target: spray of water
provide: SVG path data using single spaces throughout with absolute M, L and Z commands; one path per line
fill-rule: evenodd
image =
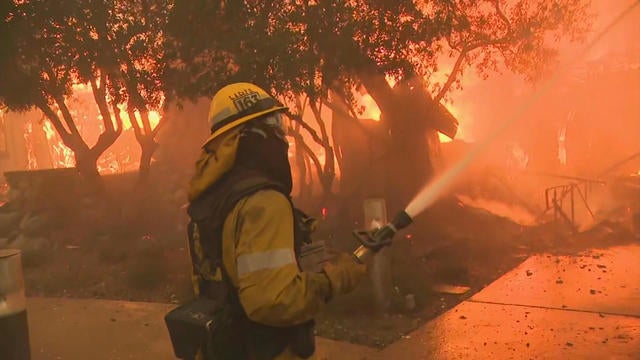
M 499 126 L 485 139 L 477 144 L 475 148 L 466 155 L 463 159 L 441 175 L 435 179 L 419 192 L 410 203 L 404 211 L 413 218 L 432 205 L 438 199 L 461 173 L 468 167 L 475 158 L 489 147 L 508 127 L 512 125 L 518 120 L 546 93 L 552 88 L 575 61 L 572 61 L 559 67 L 552 77 L 541 86 L 538 91 L 520 106 L 516 112 Z M 638 5 L 640 4 L 640 0 L 635 2 L 622 12 L 612 21 L 590 42 L 584 48 L 577 57 L 580 58 L 584 57 L 600 40 Z

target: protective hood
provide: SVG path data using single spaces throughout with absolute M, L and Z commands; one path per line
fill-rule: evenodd
M 197 198 L 207 189 L 216 182 L 233 167 L 236 159 L 240 137 L 241 127 L 237 127 L 212 140 L 203 151 L 196 163 L 196 171 L 189 185 L 188 196 L 190 202 Z

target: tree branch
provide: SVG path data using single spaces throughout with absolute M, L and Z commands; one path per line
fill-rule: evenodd
M 161 128 L 165 125 L 167 121 L 165 116 L 160 116 L 159 122 L 158 123 L 154 129 L 152 131 L 153 136 L 155 137 L 158 133 Z
M 333 149 L 332 149 L 326 128 L 326 127 L 321 117 L 320 109 L 318 107 L 315 102 L 309 102 L 309 105 L 320 128 L 323 140 L 323 147 L 325 151 L 325 173 L 324 171 L 325 180 L 329 185 L 333 180 L 334 175 L 335 177 L 334 156 Z
M 323 175 L 323 171 L 322 166 L 317 156 L 307 144 L 305 143 L 303 139 L 301 139 L 300 143 L 296 145 L 300 145 L 312 160 L 313 163 L 316 170 L 316 172 L 320 181 L 323 185 L 323 190 L 327 191 L 327 189 L 325 185 L 324 187 Z
M 323 141 L 314 129 L 308 124 L 303 120 L 301 115 L 291 113 L 288 109 L 285 113 L 286 116 L 300 124 L 312 137 L 319 145 L 323 145 Z
M 322 137 L 323 143 L 322 145 L 326 145 L 329 146 L 328 140 L 329 141 L 327 132 L 326 127 L 323 121 L 322 122 L 320 111 L 316 104 L 312 102 L 309 103 L 309 104 L 315 119 L 320 129 Z
M 123 123 L 122 119 L 120 115 L 120 110 L 114 102 L 112 105 L 112 107 L 116 123 L 116 127 L 115 131 L 120 135 L 123 129 Z
M 336 139 L 335 122 L 332 122 L 332 141 L 334 145 L 334 152 L 338 168 L 339 169 L 341 174 L 342 174 L 343 168 L 343 160 L 342 149 L 339 143 L 337 143 Z
M 464 44 L 452 44 L 448 37 L 449 46 L 453 49 L 457 49 L 460 45 L 462 47 L 450 74 L 445 83 L 439 91 L 434 100 L 439 103 L 449 90 L 455 81 L 464 63 L 464 61 L 469 53 L 479 48 L 490 46 L 496 46 L 505 44 L 511 42 L 511 24 L 509 20 L 503 12 L 499 4 L 499 0 L 494 0 L 493 4 L 499 16 L 508 27 L 507 32 L 504 36 L 497 38 L 491 38 L 484 34 L 478 33 L 474 36 L 475 41 Z
M 134 110 L 128 109 L 128 111 L 127 111 L 130 123 L 134 131 L 134 134 L 137 140 L 140 144 L 143 140 L 143 138 L 140 126 L 137 120 Z
M 36 100 L 35 104 L 45 115 L 49 119 L 61 138 L 61 139 L 66 146 L 72 149 L 74 148 L 74 142 L 71 135 L 64 126 L 61 120 L 58 116 L 56 112 L 50 107 L 44 97 L 39 96 Z
M 54 100 L 61 112 L 62 113 L 64 122 L 67 127 L 69 134 L 69 138 L 71 141 L 71 136 L 78 137 L 80 141 L 84 143 L 74 122 L 69 110 L 66 105 L 64 97 L 64 92 L 60 88 L 56 81 L 57 79 L 56 74 L 54 70 L 51 65 L 47 63 L 44 70 L 47 75 L 48 75 L 49 79 L 48 83 L 52 91 L 48 91 Z M 44 101 L 45 106 L 49 107 L 47 102 L 43 97 L 40 101 Z M 59 122 L 62 124 L 62 121 Z M 60 118 L 56 116 L 56 118 Z
M 301 102 L 300 97 L 301 96 L 296 96 L 295 102 L 301 116 L 303 115 L 306 109 L 306 105 L 309 100 L 309 98 L 308 96 L 304 96 L 304 98 Z
M 97 158 L 105 151 L 114 143 L 118 136 L 115 132 L 103 132 L 98 138 L 97 142 L 90 149 Z
M 294 138 L 295 150 L 295 157 L 298 170 L 299 180 L 299 197 L 305 197 L 307 192 L 307 188 L 310 184 L 307 181 L 307 158 L 304 153 L 300 143 L 304 141 L 300 132 L 300 124 L 296 123 L 294 127 L 291 127 L 288 134 Z
M 305 167 L 305 169 L 307 169 L 310 171 L 305 171 L 306 173 L 304 181 L 308 184 L 309 189 L 308 190 L 309 193 L 312 193 L 313 189 L 312 190 L 313 182 L 313 172 L 309 170 L 311 170 L 311 163 L 310 156 L 304 154 L 303 149 L 301 151 Z
M 444 96 L 449 90 L 452 85 L 455 81 L 459 72 L 461 69 L 468 52 L 466 48 L 463 48 L 460 53 L 455 63 L 447 80 L 433 100 L 438 104 Z
M 512 27 L 511 23 L 507 16 L 504 13 L 500 6 L 499 0 L 494 0 L 493 4 L 496 11 L 498 15 L 507 26 L 508 27 L 508 31 L 510 31 Z
M 149 120 L 148 111 L 139 109 L 139 113 L 141 118 L 142 126 L 144 130 L 144 134 L 147 135 L 153 135 L 150 122 Z
M 81 137 L 76 125 L 70 112 L 63 97 L 59 95 L 54 95 L 54 99 L 63 116 L 64 121 L 69 130 L 71 134 L 78 137 L 84 144 L 84 140 Z
M 90 81 L 94 98 L 100 112 L 105 129 L 105 132 L 115 132 L 113 123 L 105 97 L 106 91 L 105 93 L 106 72 L 100 70 L 100 75 L 99 77 L 100 85 L 97 84 L 95 77 L 91 76 Z

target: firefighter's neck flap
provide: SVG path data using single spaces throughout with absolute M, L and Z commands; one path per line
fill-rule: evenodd
M 189 196 L 189 201 L 192 201 L 201 195 L 203 192 L 217 181 L 232 168 L 235 162 L 240 137 L 241 127 L 239 127 L 229 131 L 213 140 L 203 148 L 202 153 L 196 163 L 195 173 L 190 182 L 188 194 Z

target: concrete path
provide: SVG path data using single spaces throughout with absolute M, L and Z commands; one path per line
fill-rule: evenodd
M 640 246 L 635 245 L 602 250 L 593 250 L 581 256 L 534 256 L 465 302 L 381 351 L 347 343 L 318 339 L 317 359 L 447 359 L 640 359 Z M 124 359 L 173 359 L 169 338 L 162 319 L 171 305 L 98 300 L 54 299 L 29 298 L 28 307 L 33 360 L 78 359 L 113 360 Z
M 432 321 L 406 338 L 389 346 L 382 352 L 383 358 L 392 359 L 617 359 L 640 359 L 640 246 L 633 245 L 602 250 L 592 250 L 581 256 L 561 256 L 543 255 L 531 257 L 518 267 L 444 315 Z
M 33 360 L 78 359 L 112 360 L 129 359 L 173 359 L 170 341 L 162 318 L 171 306 L 163 304 L 94 300 L 37 298 L 29 298 L 27 314 L 29 322 L 30 338 Z
M 126 359 L 147 360 L 175 359 L 168 334 L 163 320 L 164 314 L 173 306 L 164 304 L 99 300 L 34 298 L 28 298 L 28 315 L 32 356 L 32 360 L 78 360 L 82 359 L 101 360 L 122 360 Z M 318 349 L 316 359 L 367 359 L 377 352 L 367 347 L 319 338 L 317 343 Z

